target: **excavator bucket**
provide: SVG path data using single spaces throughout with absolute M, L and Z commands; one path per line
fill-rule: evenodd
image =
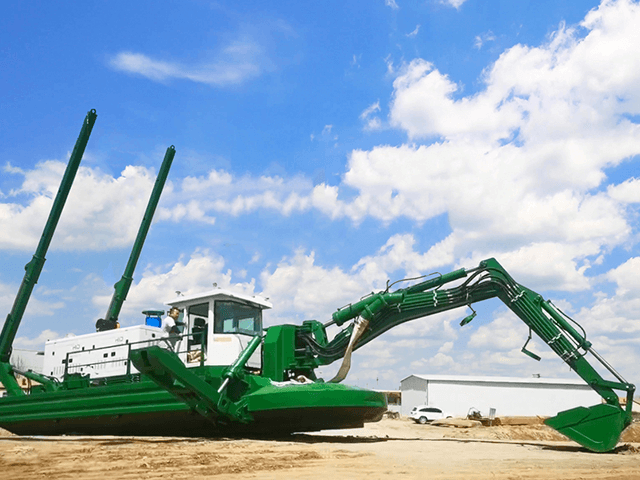
M 612 450 L 618 442 L 621 433 L 628 424 L 625 411 L 619 407 L 607 404 L 601 404 L 589 407 L 578 407 L 558 413 L 555 417 L 548 418 L 544 423 L 588 449 L 597 452 L 606 452 Z

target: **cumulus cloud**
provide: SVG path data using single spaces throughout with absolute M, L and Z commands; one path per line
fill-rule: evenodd
M 272 317 L 272 321 L 276 323 L 283 321 L 290 322 L 313 318 L 323 321 L 327 321 L 333 311 L 342 306 L 367 293 L 368 288 L 372 288 L 372 279 L 360 274 L 354 276 L 338 267 L 329 268 L 321 266 L 315 264 L 315 254 L 298 250 L 293 256 L 281 259 L 273 271 L 266 270 L 261 273 L 261 283 L 265 294 L 279 306 L 279 310 Z
M 15 348 L 32 349 L 38 349 L 42 348 L 45 342 L 49 340 L 54 340 L 59 338 L 62 336 L 60 334 L 52 330 L 46 329 L 37 336 L 33 338 L 29 338 L 24 336 L 19 336 L 14 339 L 13 345 Z
M 470 333 L 467 342 L 467 347 L 480 351 L 486 351 L 495 352 L 502 357 L 509 358 L 508 363 L 521 363 L 529 358 L 522 353 L 521 349 L 527 340 L 529 332 L 527 326 L 514 314 L 505 308 L 500 308 L 494 314 L 494 318 L 490 321 L 477 317 L 473 321 L 477 328 Z M 538 355 L 544 360 L 555 359 L 557 355 L 548 348 L 533 332 L 532 338 L 527 344 L 526 349 Z
M 130 245 L 135 238 L 155 180 L 155 174 L 146 168 L 137 166 L 127 166 L 116 178 L 97 169 L 80 167 L 66 203 L 51 245 L 51 249 L 74 250 L 99 250 Z M 11 192 L 6 198 L 15 202 L 0 202 L 0 248 L 19 250 L 33 250 L 37 244 L 48 216 L 66 166 L 62 161 L 49 160 L 40 163 L 32 170 L 23 173 L 24 179 L 20 188 Z M 160 218 L 187 219 L 212 223 L 213 219 L 208 217 L 195 203 L 182 204 L 174 198 L 174 206 L 161 208 Z M 171 196 L 172 187 L 168 184 L 161 200 L 161 204 Z M 21 204 L 16 200 L 26 198 Z
M 614 200 L 623 204 L 640 203 L 640 180 L 635 178 L 631 178 L 618 185 L 609 185 L 607 189 L 608 195 Z
M 391 118 L 392 124 L 407 131 L 410 137 L 418 138 L 442 135 L 452 139 L 463 135 L 477 135 L 492 141 L 506 137 L 522 119 L 522 115 L 519 101 L 504 102 L 505 93 L 490 85 L 483 94 L 455 99 L 454 95 L 460 88 L 446 76 L 437 71 L 431 63 L 421 59 L 416 59 L 406 66 L 401 74 L 394 82 L 394 97 L 392 105 Z
M 367 277 L 376 278 L 382 278 L 390 272 L 401 270 L 410 276 L 414 276 L 433 271 L 438 268 L 451 262 L 453 258 L 446 254 L 446 242 L 433 245 L 425 254 L 417 252 L 415 246 L 416 240 L 413 234 L 395 234 L 374 255 L 365 256 L 356 263 L 353 269 L 360 269 Z
M 311 194 L 313 190 L 313 182 L 306 177 L 298 176 L 286 179 L 279 177 L 262 176 L 258 177 L 247 175 L 239 177 L 235 177 L 225 171 L 211 171 L 208 175 L 199 177 L 187 177 L 181 182 L 179 197 L 184 202 L 191 202 L 192 208 L 198 211 L 198 215 L 204 218 L 211 211 L 229 214 L 236 216 L 262 209 L 277 211 L 285 215 L 309 210 L 313 204 Z M 166 209 L 159 212 L 159 219 L 168 219 L 176 216 L 171 210 Z
M 640 282 L 638 274 L 640 267 L 640 257 L 631 257 L 619 266 L 607 272 L 604 276 L 604 280 L 611 282 L 615 285 L 615 291 L 612 295 L 602 292 L 598 294 L 595 303 L 589 307 L 583 307 L 575 316 L 583 325 L 591 335 L 608 334 L 621 335 L 621 340 L 632 341 L 637 341 L 637 337 L 633 336 L 628 337 L 626 335 L 640 333 Z

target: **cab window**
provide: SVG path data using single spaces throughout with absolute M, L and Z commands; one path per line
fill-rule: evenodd
M 214 320 L 214 333 L 238 333 L 252 335 L 257 335 L 261 334 L 262 328 L 262 312 L 259 308 L 230 301 L 216 301 L 214 311 L 215 315 Z

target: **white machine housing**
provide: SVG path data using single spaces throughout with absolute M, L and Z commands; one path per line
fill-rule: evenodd
M 129 350 L 155 345 L 173 350 L 188 368 L 202 365 L 221 366 L 231 365 L 254 336 L 262 334 L 262 310 L 272 308 L 271 303 L 260 297 L 233 292 L 225 289 L 218 288 L 208 292 L 186 296 L 179 296 L 165 304 L 179 309 L 181 313 L 178 320 L 180 333 L 168 335 L 160 327 L 141 325 L 46 341 L 42 374 L 62 380 L 66 374 L 79 373 L 97 379 L 139 373 L 129 361 Z M 262 350 L 261 345 L 249 359 L 246 367 L 260 369 L 262 365 Z

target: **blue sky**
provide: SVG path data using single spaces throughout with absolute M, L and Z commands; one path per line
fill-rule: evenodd
M 0 22 L 0 310 L 8 312 L 34 250 L 85 113 L 95 107 L 99 118 L 14 346 L 41 349 L 46 339 L 89 332 L 107 309 L 113 283 L 120 278 L 165 149 L 175 144 L 177 154 L 120 320 L 125 327 L 142 321 L 141 309 L 161 307 L 176 292 L 205 291 L 214 283 L 268 296 L 275 306 L 266 316 L 267 324 L 315 319 L 326 321 L 335 309 L 384 287 L 386 280 L 476 266 L 479 261 L 494 255 L 518 281 L 550 298 L 585 327 L 598 352 L 636 384 L 640 376 L 640 288 L 638 243 L 640 72 L 640 5 L 629 1 L 424 1 L 381 0 L 344 2 L 176 2 L 19 3 L 4 12 Z M 573 376 L 540 340 L 531 348 L 544 358 L 539 364 L 519 352 L 529 332 L 499 301 L 477 305 L 478 317 L 462 330 L 457 324 L 467 311 L 455 311 L 401 325 L 356 353 L 348 382 L 373 388 L 394 388 L 411 373 Z

